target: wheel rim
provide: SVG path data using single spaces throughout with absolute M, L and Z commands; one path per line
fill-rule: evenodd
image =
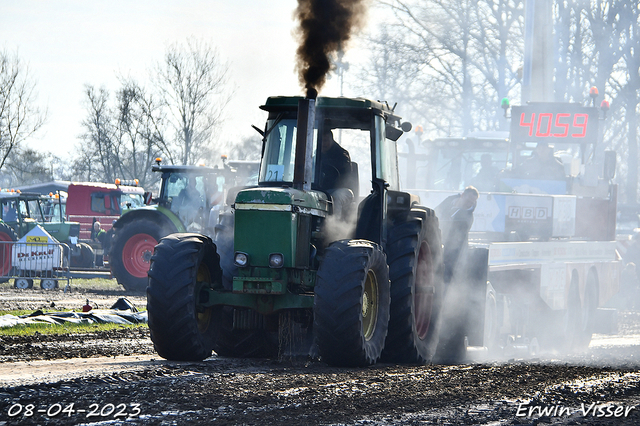
M 137 278 L 146 278 L 150 265 L 150 261 L 154 248 L 157 244 L 156 239 L 148 234 L 141 233 L 132 236 L 125 244 L 123 249 L 122 256 L 124 266 L 128 273 Z
M 41 282 L 40 284 L 42 289 L 49 290 L 54 289 L 56 286 L 56 281 L 51 279 L 47 279 L 45 280 L 41 280 Z
M 427 243 L 423 241 L 420 246 L 416 268 L 414 302 L 414 312 L 417 336 L 422 340 L 427 336 L 430 326 L 433 303 L 434 292 L 434 288 L 431 281 L 431 276 L 432 266 L 431 262 L 430 249 Z
M 200 296 L 205 287 L 209 285 L 210 281 L 210 272 L 208 267 L 202 263 L 199 266 L 196 278 L 196 285 L 195 289 L 196 293 L 195 301 L 196 305 L 196 318 L 198 329 L 201 333 L 206 331 L 209 326 L 212 314 L 212 308 L 203 308 L 199 306 Z
M 26 289 L 30 288 L 30 280 L 29 280 L 25 278 L 20 278 L 15 280 L 15 287 L 19 289 Z
M 0 275 L 7 275 L 11 268 L 11 253 L 12 244 L 0 244 Z M 10 235 L 5 232 L 0 232 L 0 242 L 14 242 Z
M 374 333 L 376 326 L 378 314 L 378 308 L 379 304 L 378 295 L 378 285 L 376 276 L 374 272 L 370 270 L 367 274 L 363 295 L 362 310 L 363 328 L 365 340 L 370 340 Z

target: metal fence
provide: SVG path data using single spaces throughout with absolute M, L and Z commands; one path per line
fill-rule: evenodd
M 15 288 L 32 288 L 35 282 L 39 284 L 42 289 L 48 290 L 60 287 L 63 282 L 67 286 L 71 278 L 69 266 L 71 254 L 69 246 L 63 243 L 41 242 L 35 241 L 24 242 L 0 241 L 0 282 L 6 282 L 12 280 Z

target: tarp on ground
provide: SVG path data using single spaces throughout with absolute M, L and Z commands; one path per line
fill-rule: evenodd
M 46 324 L 57 325 L 66 323 L 81 324 L 102 324 L 106 323 L 127 324 L 139 324 L 148 322 L 147 312 L 138 312 L 137 309 L 124 298 L 120 298 L 110 309 L 93 309 L 87 312 L 74 312 L 70 311 L 45 313 L 41 311 L 36 311 L 31 314 L 18 316 L 7 314 L 0 317 L 0 328 L 11 327 L 18 325 L 39 324 Z

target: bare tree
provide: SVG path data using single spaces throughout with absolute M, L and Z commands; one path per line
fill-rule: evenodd
M 116 178 L 127 179 L 138 179 L 142 186 L 153 184 L 157 178 L 151 171 L 151 166 L 157 156 L 167 154 L 172 161 L 171 153 L 164 138 L 162 105 L 134 80 L 122 78 L 121 82 L 122 86 L 115 94 L 115 105 L 111 106 L 109 94 L 105 88 L 97 90 L 90 86 L 86 87 L 86 95 L 87 117 L 83 123 L 85 130 L 79 156 L 73 166 L 75 175 L 87 180 L 97 180 L 111 182 Z
M 42 153 L 30 148 L 22 149 L 20 146 L 12 150 L 7 160 L 5 169 L 7 173 L 5 175 L 5 180 L 8 179 L 6 183 L 10 186 L 27 185 L 36 183 L 49 181 L 54 179 L 54 164 L 60 160 L 52 154 L 48 153 Z
M 591 103 L 588 94 L 590 86 L 596 86 L 604 97 L 611 101 L 611 110 L 603 124 L 605 128 L 604 146 L 617 150 L 620 158 L 625 160 L 619 163 L 617 181 L 621 183 L 619 199 L 629 204 L 637 204 L 639 179 L 638 172 L 639 157 L 638 134 L 640 123 L 637 118 L 640 105 L 640 51 L 640 29 L 639 0 L 595 0 L 579 2 L 565 0 L 556 2 L 554 15 L 559 58 L 555 72 L 556 100 L 571 101 L 586 104 Z
M 394 99 L 406 103 L 403 115 L 422 125 L 430 135 L 464 135 L 476 129 L 489 130 L 505 128 L 507 122 L 501 117 L 500 102 L 501 97 L 515 97 L 519 92 L 517 69 L 521 60 L 518 54 L 522 42 L 523 22 L 523 0 L 428 0 L 424 1 L 402 0 L 380 0 L 381 6 L 392 13 L 396 19 L 389 19 L 386 28 L 372 38 L 372 58 L 376 60 L 364 72 L 370 75 L 385 76 L 371 86 L 380 90 L 391 81 L 400 91 L 393 89 Z M 379 67 L 391 67 L 385 71 Z
M 115 118 L 116 126 L 116 154 L 118 161 L 117 165 L 119 176 L 126 179 L 138 179 L 143 186 L 150 184 L 157 179 L 151 171 L 151 166 L 160 153 L 165 153 L 172 160 L 172 153 L 168 148 L 164 138 L 165 129 L 161 102 L 156 102 L 156 98 L 137 83 L 131 79 L 121 79 L 122 87 L 117 93 L 117 114 Z
M 109 105 L 109 95 L 107 89 L 103 87 L 97 90 L 88 84 L 85 88 L 87 115 L 82 124 L 86 132 L 81 137 L 83 142 L 80 146 L 79 155 L 74 164 L 74 173 L 82 180 L 93 181 L 91 180 L 112 182 L 116 178 L 117 160 L 117 152 L 114 142 L 114 133 L 113 112 Z
M 423 126 L 429 136 L 450 135 L 460 136 L 471 130 L 507 129 L 498 106 L 502 97 L 517 99 L 520 93 L 520 69 L 523 54 L 524 0 L 378 0 L 379 4 L 390 12 L 385 26 L 368 43 L 371 47 L 370 63 L 357 76 L 360 87 L 368 86 L 375 94 L 390 90 L 394 99 L 401 102 L 402 115 Z M 556 101 L 590 104 L 589 88 L 596 85 L 602 97 L 610 101 L 611 108 L 604 123 L 604 147 L 617 149 L 620 159 L 616 180 L 621 183 L 619 199 L 630 204 L 637 204 L 640 179 L 638 170 L 640 162 L 640 73 L 640 0 L 558 0 L 553 2 L 553 13 L 555 57 L 554 84 Z
M 0 169 L 2 168 L 13 150 L 39 130 L 46 121 L 46 111 L 42 111 L 35 103 L 36 99 L 35 84 L 30 75 L 28 66 L 22 63 L 17 54 L 12 55 L 6 51 L 0 51 Z
M 230 158 L 240 160 L 256 161 L 260 160 L 262 143 L 260 136 L 256 135 L 243 137 L 239 142 L 230 147 Z
M 215 131 L 221 120 L 224 107 L 228 104 L 229 97 L 227 93 L 228 65 L 222 62 L 216 49 L 204 42 L 189 38 L 185 45 L 175 44 L 168 47 L 163 63 L 157 66 L 155 83 L 163 99 L 168 112 L 167 117 L 173 133 L 169 136 L 171 151 L 177 153 L 176 159 L 184 164 L 191 164 L 211 156 L 212 152 L 212 142 L 215 136 Z

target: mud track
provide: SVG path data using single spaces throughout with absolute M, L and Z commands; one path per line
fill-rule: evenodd
M 279 424 L 283 425 L 318 424 L 372 425 L 455 424 L 513 425 L 518 424 L 609 424 L 640 425 L 640 315 L 633 311 L 620 314 L 620 336 L 596 336 L 587 352 L 559 359 L 555 354 L 543 354 L 534 359 L 516 358 L 495 363 L 477 356 L 464 365 L 401 366 L 382 364 L 363 369 L 335 369 L 320 362 L 305 360 L 243 360 L 212 357 L 200 363 L 181 363 L 165 361 L 154 354 L 147 329 L 121 330 L 56 337 L 41 335 L 30 338 L 2 338 L 0 349 L 0 424 L 143 424 Z M 54 303 L 62 307 L 67 300 L 62 298 Z

